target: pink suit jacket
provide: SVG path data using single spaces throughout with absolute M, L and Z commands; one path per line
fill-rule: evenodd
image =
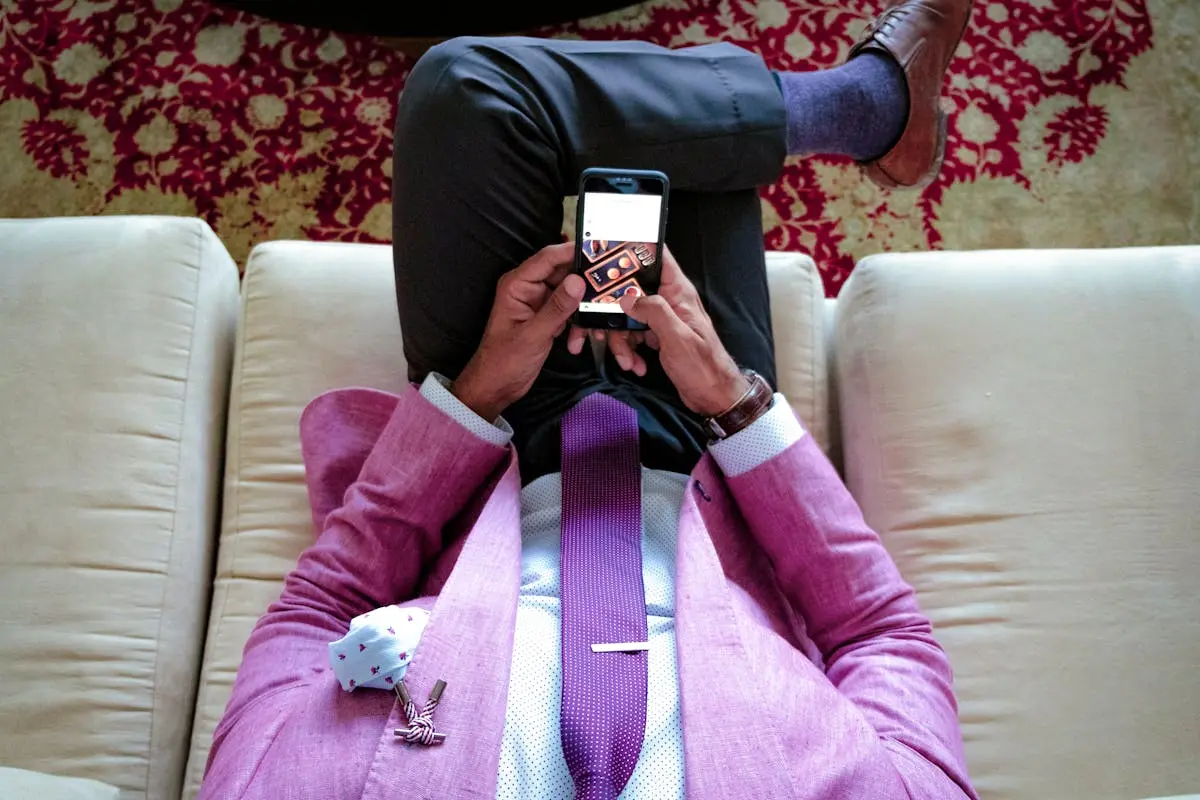
M 412 389 L 400 397 L 370 390 L 341 390 L 314 399 L 301 418 L 301 435 L 317 541 L 300 558 L 283 591 L 253 631 L 210 755 L 201 798 L 364 798 L 495 798 L 520 576 L 520 480 L 513 451 L 480 441 Z M 967 776 L 948 662 L 909 588 L 828 461 L 808 435 L 781 454 L 744 475 L 727 479 L 708 455 L 692 473 L 680 514 L 676 583 L 676 637 L 687 798 L 844 798 L 857 800 L 975 798 Z M 342 691 L 328 666 L 328 643 L 344 635 L 353 616 L 392 603 L 422 606 L 433 613 L 405 680 L 420 701 L 439 677 L 449 683 L 434 720 L 449 737 L 441 747 L 404 746 L 391 733 L 406 723 L 393 695 L 378 690 Z

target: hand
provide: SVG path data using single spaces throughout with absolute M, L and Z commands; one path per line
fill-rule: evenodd
M 636 351 L 646 340 L 647 331 L 635 330 L 607 330 L 595 329 L 590 331 L 591 338 L 598 342 L 606 342 L 610 351 L 621 368 L 643 378 L 646 374 L 647 366 L 643 356 Z M 572 325 L 568 337 L 567 344 L 569 352 L 576 355 L 580 354 L 589 335 L 589 331 Z
M 623 311 L 632 318 L 650 326 L 644 337 L 647 345 L 659 351 L 662 366 L 688 408 L 703 416 L 719 415 L 734 405 L 749 388 L 749 384 L 721 342 L 693 284 L 685 276 L 669 250 L 664 250 L 662 277 L 658 295 L 623 297 L 620 302 Z
M 568 242 L 544 248 L 499 280 L 496 297 L 480 346 L 452 387 L 453 394 L 485 420 L 493 421 L 509 406 L 528 392 L 545 361 L 555 338 L 562 333 L 584 294 L 584 282 L 578 275 L 570 274 L 574 263 L 574 243 Z

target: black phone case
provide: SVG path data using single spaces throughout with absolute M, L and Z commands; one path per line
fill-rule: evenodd
M 669 188 L 669 178 L 662 171 L 607 168 L 588 168 L 581 173 L 578 185 L 575 234 L 575 272 L 594 286 L 596 282 L 589 279 L 588 270 L 597 265 L 583 253 L 584 188 L 588 179 L 618 177 L 656 180 L 662 184 L 660 223 L 657 244 L 657 256 L 660 273 L 664 249 L 665 230 L 667 221 Z M 584 328 L 627 330 L 644 330 L 648 327 L 624 314 L 588 313 L 576 311 L 573 320 L 574 324 Z M 613 280 L 613 284 L 624 281 L 633 271 Z M 607 253 L 598 260 L 604 260 Z

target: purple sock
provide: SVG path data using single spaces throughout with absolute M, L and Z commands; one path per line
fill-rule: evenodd
M 908 94 L 906 78 L 900 66 L 888 56 L 867 52 L 834 69 L 810 72 L 776 72 L 786 109 L 787 123 L 787 151 L 792 155 L 823 153 L 847 155 L 861 161 L 873 160 L 887 153 L 901 137 L 908 120 Z

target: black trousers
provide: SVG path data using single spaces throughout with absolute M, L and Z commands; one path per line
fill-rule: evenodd
M 397 297 L 410 380 L 419 381 L 431 370 L 455 378 L 478 347 L 500 277 L 542 247 L 560 240 L 563 197 L 576 192 L 580 171 L 593 166 L 657 169 L 667 173 L 672 183 L 666 241 L 697 288 L 721 338 L 734 359 L 775 383 L 774 353 L 757 186 L 775 180 L 785 157 L 785 112 L 778 85 L 759 57 L 727 43 L 674 51 L 639 42 L 589 42 L 508 38 L 455 39 L 431 50 L 415 65 L 400 99 L 395 132 L 393 242 Z M 564 412 L 589 393 L 602 390 L 637 409 L 644 465 L 689 473 L 702 453 L 705 440 L 698 418 L 685 408 L 652 352 L 647 353 L 648 374 L 642 379 L 620 370 L 610 358 L 597 365 L 589 354 L 571 356 L 560 336 L 530 393 L 507 411 L 525 482 L 559 469 L 559 421 Z

